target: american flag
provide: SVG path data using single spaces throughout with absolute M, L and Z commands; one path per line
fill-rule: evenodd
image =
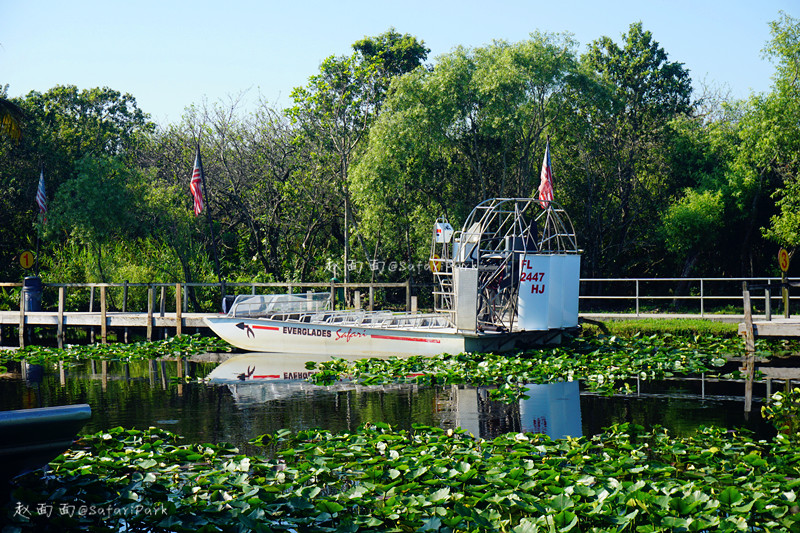
M 194 212 L 197 217 L 202 211 L 204 206 L 203 201 L 202 186 L 204 177 L 203 176 L 202 164 L 199 149 L 198 147 L 190 184 L 191 193 L 194 201 Z
M 38 185 L 35 201 L 39 208 L 39 214 L 43 216 L 46 222 L 46 215 L 47 209 L 44 178 L 42 169 L 40 175 L 40 179 Z
M 550 157 L 549 140 L 547 140 L 546 149 L 541 171 L 540 182 L 538 189 L 540 204 L 543 209 L 547 208 L 553 199 L 552 170 Z

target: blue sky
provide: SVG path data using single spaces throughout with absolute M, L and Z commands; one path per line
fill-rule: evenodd
M 340 0 L 316 1 L 231 0 L 222 1 L 120 0 L 0 0 L 0 85 L 8 85 L 9 96 L 22 96 L 33 90 L 43 92 L 57 85 L 73 84 L 83 89 L 106 86 L 134 96 L 140 108 L 162 125 L 179 121 L 186 107 L 204 102 L 229 104 L 232 98 L 240 98 L 245 110 L 261 97 L 277 107 L 289 106 L 291 89 L 305 84 L 326 56 L 349 54 L 351 44 L 362 37 L 378 35 L 391 27 L 422 39 L 431 50 L 429 62 L 457 46 L 478 47 L 497 39 L 513 42 L 526 39 L 531 31 L 572 32 L 583 52 L 590 42 L 606 34 L 618 42 L 631 23 L 641 21 L 674 61 L 685 63 L 694 82 L 727 88 L 736 99 L 769 89 L 774 68 L 760 53 L 770 36 L 767 22 L 778 19 L 780 10 L 800 18 L 800 0 L 693 0 L 590 0 L 498 0 L 422 1 Z

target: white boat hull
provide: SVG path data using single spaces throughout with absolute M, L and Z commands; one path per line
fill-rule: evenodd
M 444 353 L 456 354 L 467 351 L 465 336 L 453 328 L 408 329 L 394 328 L 375 328 L 330 324 L 310 324 L 273 320 L 264 318 L 252 319 L 225 316 L 205 318 L 209 327 L 221 338 L 236 347 L 250 351 L 368 357 L 382 357 L 396 355 L 436 355 Z

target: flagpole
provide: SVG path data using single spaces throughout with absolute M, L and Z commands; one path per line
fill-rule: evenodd
M 210 196 L 208 195 L 205 174 L 202 168 L 202 162 L 198 140 L 197 149 L 197 155 L 198 161 L 201 171 L 201 176 L 203 191 L 203 195 L 205 199 L 207 217 L 212 245 L 212 249 L 214 257 L 216 270 L 221 289 L 222 301 L 224 302 L 226 294 L 226 290 L 225 285 L 222 279 L 218 254 L 213 228 L 213 223 L 210 212 Z

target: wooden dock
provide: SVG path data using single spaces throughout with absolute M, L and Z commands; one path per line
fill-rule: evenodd
M 100 342 L 107 342 L 109 330 L 139 329 L 147 340 L 152 340 L 157 331 L 169 330 L 170 334 L 179 335 L 183 333 L 199 331 L 207 327 L 202 317 L 215 316 L 209 313 L 165 313 L 164 315 L 132 312 L 108 312 L 104 314 L 99 312 L 51 312 L 45 311 L 21 313 L 17 311 L 0 311 L 0 332 L 9 328 L 17 328 L 19 332 L 19 347 L 25 346 L 25 331 L 35 327 L 51 327 L 55 329 L 59 347 L 63 346 L 66 328 L 91 328 L 97 330 Z M 9 341 L 4 335 L 0 335 L 0 344 L 7 344 Z
M 800 368 L 788 367 L 776 367 L 771 359 L 761 361 L 755 357 L 755 342 L 758 337 L 771 338 L 795 338 L 800 337 L 800 319 L 791 317 L 788 307 L 788 291 L 790 287 L 799 287 L 800 283 L 784 281 L 779 283 L 755 284 L 742 283 L 744 311 L 744 320 L 739 325 L 738 329 L 739 335 L 743 337 L 745 346 L 745 357 L 743 369 L 745 376 L 745 411 L 749 412 L 751 408 L 752 396 L 752 387 L 756 370 L 767 380 L 769 392 L 772 379 L 783 381 L 787 389 L 793 381 L 800 380 Z M 770 302 L 772 291 L 779 290 L 783 293 L 784 301 L 784 317 L 773 318 L 768 304 L 763 319 L 757 319 L 752 315 L 751 290 L 763 290 L 767 293 L 766 302 Z
M 207 328 L 203 318 L 209 316 L 216 316 L 220 313 L 188 312 L 189 297 L 187 289 L 210 288 L 218 291 L 219 302 L 223 300 L 228 291 L 240 291 L 246 287 L 256 295 L 256 288 L 290 293 L 305 289 L 324 289 L 330 291 L 332 306 L 345 295 L 345 290 L 352 291 L 352 304 L 359 308 L 364 304 L 369 310 L 373 309 L 376 289 L 398 289 L 405 292 L 405 310 L 416 311 L 416 297 L 412 295 L 411 280 L 402 283 L 298 283 L 294 282 L 230 283 L 220 285 L 211 283 L 172 284 L 112 283 L 84 284 L 44 284 L 39 287 L 57 291 L 57 310 L 42 310 L 26 302 L 32 296 L 25 292 L 26 286 L 20 283 L 0 283 L 0 288 L 13 288 L 22 287 L 18 311 L 0 311 L 0 345 L 7 345 L 6 330 L 14 328 L 18 331 L 20 348 L 25 345 L 26 335 L 32 327 L 55 327 L 58 346 L 63 348 L 66 328 L 90 328 L 93 342 L 95 329 L 99 335 L 99 341 L 105 343 L 111 330 L 139 329 L 147 340 L 152 340 L 156 331 L 179 335 L 188 330 L 193 332 Z M 66 303 L 67 290 L 88 292 L 88 311 L 68 311 Z M 146 311 L 132 312 L 128 310 L 128 289 L 137 288 L 146 290 Z M 121 292 L 121 310 L 113 310 L 107 297 L 109 289 Z M 362 289 L 367 297 L 362 301 Z M 41 291 L 37 297 L 41 303 Z

